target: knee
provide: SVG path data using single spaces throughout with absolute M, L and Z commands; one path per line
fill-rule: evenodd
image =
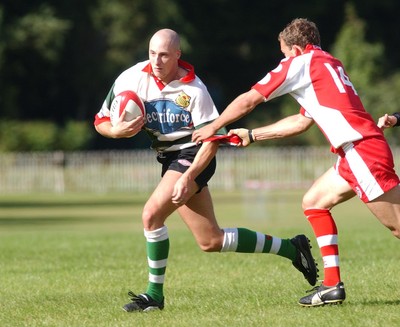
M 153 214 L 151 211 L 152 210 L 149 210 L 145 207 L 142 212 L 142 220 L 144 225 L 146 222 L 150 222 L 152 220 Z
M 145 207 L 143 210 L 142 215 L 142 221 L 144 228 L 148 230 L 152 230 L 159 227 L 157 224 L 156 216 L 154 210 Z
M 221 237 L 212 237 L 214 238 L 210 238 L 203 240 L 198 240 L 198 245 L 203 252 L 218 252 L 221 250 L 222 246 L 222 241 Z
M 311 208 L 330 209 L 336 205 L 342 202 L 346 199 L 346 197 L 329 191 L 325 192 L 321 192 L 317 190 L 310 190 L 303 196 L 302 203 L 302 207 L 303 211 L 307 209 Z
M 396 238 L 400 239 L 400 230 L 395 228 L 390 228 L 390 229 L 392 233 Z
M 396 220 L 398 221 L 391 221 L 389 222 L 385 221 L 381 221 L 383 225 L 391 231 L 392 235 L 398 239 L 400 239 L 400 221 Z
M 310 208 L 314 208 L 316 207 L 316 203 L 313 196 L 308 192 L 303 196 L 302 203 L 302 209 L 303 211 Z

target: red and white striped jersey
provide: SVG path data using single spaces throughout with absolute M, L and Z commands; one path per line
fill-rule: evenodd
M 371 137 L 383 137 L 383 133 L 377 126 L 370 114 L 366 112 L 360 99 L 354 87 L 346 73 L 341 62 L 328 53 L 316 46 L 308 45 L 303 54 L 283 59 L 278 66 L 252 87 L 264 96 L 267 101 L 285 94 L 289 94 L 294 97 L 301 106 L 300 112 L 307 117 L 312 118 L 331 144 L 333 152 L 346 143 Z

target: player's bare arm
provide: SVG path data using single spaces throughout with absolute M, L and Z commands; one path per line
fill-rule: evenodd
M 129 138 L 134 136 L 140 131 L 144 124 L 144 117 L 140 116 L 130 121 L 125 121 L 124 118 L 126 113 L 124 111 L 119 118 L 118 123 L 114 126 L 112 126 L 111 122 L 107 121 L 102 123 L 95 126 L 97 132 L 106 137 L 111 138 Z
M 258 128 L 254 129 L 252 134 L 254 141 L 259 141 L 273 139 L 284 138 L 297 135 L 302 133 L 308 130 L 314 123 L 313 119 L 306 117 L 300 113 L 295 115 L 289 116 L 280 120 L 273 124 Z
M 175 184 L 172 196 L 172 202 L 179 206 L 185 204 L 190 198 L 193 194 L 197 192 L 198 188 L 195 179 L 208 165 L 218 150 L 219 142 L 204 142 L 202 145 L 189 169 L 183 174 Z
M 220 129 L 236 121 L 247 114 L 251 112 L 259 103 L 264 102 L 265 98 L 258 92 L 252 89 L 251 90 L 238 96 L 235 100 L 233 100 L 217 119 L 211 123 L 194 132 L 192 136 L 192 140 L 197 143 L 207 138 L 212 136 Z
M 313 125 L 314 121 L 300 114 L 287 117 L 273 124 L 251 130 L 244 128 L 239 128 L 230 130 L 228 134 L 230 135 L 235 134 L 239 136 L 242 141 L 241 146 L 245 147 L 256 141 L 259 141 L 271 139 L 283 138 L 300 134 L 306 131 Z

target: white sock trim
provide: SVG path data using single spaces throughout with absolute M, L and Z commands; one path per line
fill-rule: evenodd
M 222 247 L 220 251 L 221 252 L 235 252 L 237 248 L 238 244 L 238 229 L 236 228 L 225 228 L 223 229 L 224 233 L 224 238 Z
M 159 242 L 168 239 L 168 231 L 167 226 L 164 226 L 160 228 L 155 230 L 150 231 L 144 230 L 144 234 L 148 242 Z

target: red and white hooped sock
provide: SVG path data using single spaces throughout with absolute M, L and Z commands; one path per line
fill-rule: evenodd
M 333 286 L 340 282 L 339 251 L 338 250 L 338 231 L 334 220 L 329 210 L 327 209 L 306 209 L 304 212 L 314 231 L 324 264 L 324 279 L 323 284 L 326 286 Z

